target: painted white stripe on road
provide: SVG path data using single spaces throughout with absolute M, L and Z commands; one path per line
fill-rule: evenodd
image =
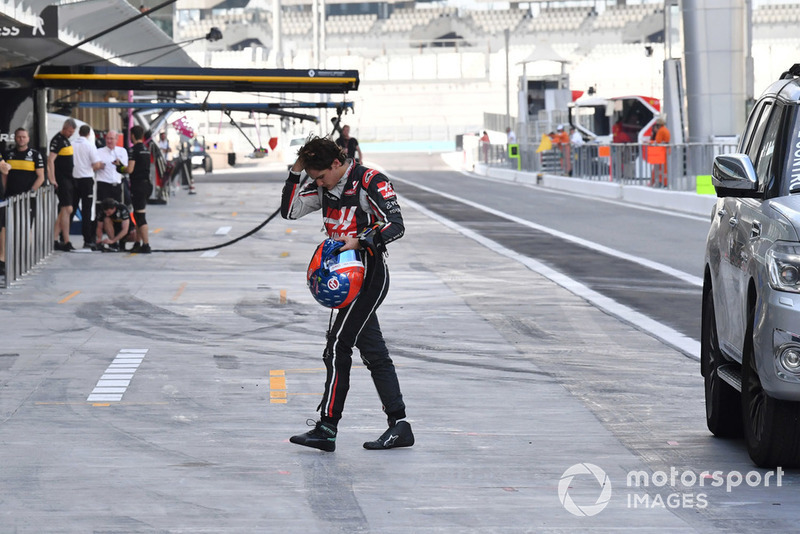
M 230 226 L 225 226 L 221 227 L 216 231 L 214 235 L 226 235 L 231 231 L 232 227 Z
M 210 250 L 205 252 L 199 257 L 211 258 L 216 257 L 220 251 L 216 250 Z
M 87 399 L 88 402 L 117 402 L 122 400 L 122 394 L 90 394 Z
M 593 290 L 581 283 L 535 260 L 507 248 L 502 245 L 433 212 L 421 205 L 403 197 L 403 203 L 407 204 L 429 217 L 496 252 L 520 263 L 594 305 L 645 332 L 649 333 L 658 339 L 682 352 L 690 358 L 699 360 L 700 346 L 699 342 L 686 336 L 678 331 Z M 430 192 L 461 201 L 454 197 L 426 188 Z M 475 207 L 488 211 L 483 207 L 475 205 Z M 411 184 L 417 187 L 422 187 L 417 184 Z
M 96 387 L 128 387 L 131 381 L 131 380 L 106 379 L 105 379 L 100 379 L 97 383 Z
M 119 374 L 107 373 L 101 376 L 100 380 L 126 380 L 130 381 L 133 377 L 133 373 L 130 372 L 125 374 Z
M 116 393 L 121 394 L 125 392 L 127 388 L 121 387 L 95 387 L 91 394 L 97 394 Z
M 87 398 L 87 402 L 118 402 L 122 400 L 123 395 L 126 391 L 135 373 L 142 361 L 148 349 L 121 349 L 115 358 L 98 381 L 95 387 L 91 393 Z

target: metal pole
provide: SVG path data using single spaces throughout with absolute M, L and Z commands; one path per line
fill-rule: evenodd
M 4 287 L 8 288 L 12 279 L 14 274 L 13 269 L 13 262 L 9 259 L 13 257 L 13 215 L 12 211 L 13 207 L 13 201 L 10 200 L 5 202 L 6 206 L 5 215 L 6 218 L 5 225 L 6 230 L 4 240 L 5 238 L 5 257 L 4 259 L 6 272 L 4 282 Z
M 282 23 L 281 0 L 273 0 L 273 15 L 272 19 L 273 23 L 273 50 L 276 68 L 283 68 L 282 32 Z
M 507 27 L 504 31 L 505 47 L 505 56 L 506 78 L 506 126 L 509 127 L 510 125 L 510 76 L 509 55 L 509 51 L 510 31 Z
M 315 68 L 319 68 L 320 64 L 319 21 L 319 0 L 312 0 L 312 45 L 313 55 L 312 64 Z
M 745 55 L 745 120 L 755 104 L 754 91 L 754 60 L 752 54 L 753 35 L 752 22 L 752 0 L 745 0 L 745 26 L 746 30 Z
M 319 13 L 320 21 L 320 43 L 319 47 L 320 51 L 320 55 L 326 48 L 326 4 L 325 0 L 319 0 L 320 4 L 320 15 Z M 323 64 L 320 57 L 320 60 L 317 66 L 319 69 Z

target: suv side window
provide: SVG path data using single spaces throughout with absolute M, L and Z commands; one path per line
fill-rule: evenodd
M 761 145 L 754 158 L 751 156 L 759 181 L 759 188 L 762 193 L 766 191 L 775 191 L 776 183 L 776 169 L 777 165 L 773 165 L 776 146 L 776 141 L 783 122 L 784 112 L 784 106 L 776 104 L 763 133 Z
M 750 144 L 752 133 L 760 117 L 766 103 L 765 101 L 759 101 L 755 105 L 748 118 L 744 131 L 740 140 L 740 145 L 738 148 L 738 153 L 746 153 Z
M 759 117 L 752 130 L 752 134 L 746 152 L 755 166 L 761 143 L 761 141 L 773 107 L 773 102 L 767 100 L 764 104 Z

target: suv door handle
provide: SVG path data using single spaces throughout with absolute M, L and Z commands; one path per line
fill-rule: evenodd
M 754 221 L 752 226 L 750 239 L 753 240 L 760 238 L 762 230 L 762 226 L 760 222 L 758 221 Z
M 729 220 L 729 224 L 731 227 L 735 227 L 738 223 L 738 219 L 737 218 L 732 216 Z

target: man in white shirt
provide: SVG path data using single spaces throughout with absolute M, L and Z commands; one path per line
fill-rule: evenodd
M 510 145 L 517 144 L 517 138 L 515 132 L 510 128 L 512 127 L 507 127 L 506 134 L 507 132 L 507 144 Z
M 94 193 L 95 185 L 94 174 L 101 166 L 97 148 L 89 138 L 91 131 L 90 125 L 84 124 L 79 129 L 79 137 L 72 143 L 73 149 L 73 177 L 75 185 L 75 193 L 73 201 L 73 213 L 77 212 L 79 201 L 81 210 L 82 226 L 82 232 L 84 240 L 83 248 L 94 248 L 94 230 L 93 226 L 94 216 Z
M 171 151 L 170 144 L 165 131 L 161 131 L 159 136 L 158 145 L 166 162 L 172 159 L 171 155 Z
M 585 142 L 581 134 L 577 130 L 574 126 L 571 126 L 570 131 L 570 141 L 573 147 L 583 146 Z
M 95 213 L 99 215 L 99 205 L 105 198 L 111 198 L 117 201 L 124 201 L 123 197 L 122 182 L 122 175 L 119 170 L 125 172 L 128 162 L 128 152 L 123 148 L 117 146 L 117 140 L 118 132 L 111 130 L 105 135 L 106 146 L 98 149 L 98 155 L 102 166 L 98 169 L 96 174 L 97 184 L 97 193 L 95 197 Z

